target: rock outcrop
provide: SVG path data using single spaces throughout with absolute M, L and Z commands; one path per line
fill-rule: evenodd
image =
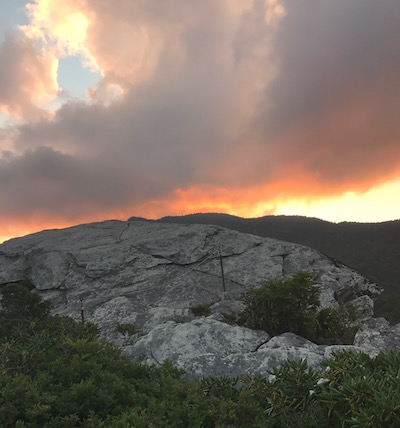
M 351 300 L 360 310 L 360 320 L 366 325 L 356 338 L 356 348 L 365 350 L 372 354 L 380 348 L 392 347 L 391 340 L 398 335 L 399 330 L 381 326 L 381 340 L 375 340 L 373 335 L 372 300 L 380 291 L 377 286 L 353 270 L 307 247 L 267 238 L 243 234 L 216 226 L 167 224 L 148 221 L 107 221 L 58 230 L 46 231 L 8 241 L 0 246 L 0 284 L 29 280 L 44 297 L 51 300 L 56 314 L 67 315 L 79 320 L 82 301 L 86 320 L 97 323 L 104 335 L 123 347 L 125 352 L 133 357 L 144 354 L 149 362 L 159 364 L 167 358 L 193 376 L 249 373 L 260 372 L 264 374 L 286 358 L 307 358 L 311 366 L 317 366 L 329 350 L 290 333 L 271 338 L 264 331 L 255 331 L 227 323 L 242 310 L 241 295 L 248 287 L 256 286 L 265 280 L 290 275 L 299 270 L 312 271 L 321 290 L 321 307 L 336 307 Z M 142 333 L 128 340 L 114 330 L 118 323 L 132 323 L 141 329 Z M 206 317 L 196 317 L 190 308 L 203 303 L 209 304 L 211 314 Z M 222 267 L 224 272 L 224 284 L 222 280 Z

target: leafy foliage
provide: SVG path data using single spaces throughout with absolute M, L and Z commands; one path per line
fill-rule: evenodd
M 136 334 L 141 333 L 141 332 L 140 328 L 139 328 L 133 324 L 129 323 L 118 323 L 115 329 L 116 331 L 125 335 L 131 336 Z
M 354 325 L 357 315 L 357 308 L 351 303 L 349 302 L 336 309 L 329 308 L 320 310 L 317 315 L 316 319 L 317 323 L 315 336 L 315 340 L 319 343 L 326 344 L 352 344 L 354 340 L 354 337 L 358 329 L 358 325 Z
M 325 373 L 325 378 L 329 381 L 320 390 L 317 395 L 320 404 L 328 411 L 327 415 L 332 422 L 332 426 L 338 426 L 343 419 L 348 427 L 400 427 L 400 354 L 395 351 L 389 351 L 385 353 L 381 352 L 376 358 L 372 359 L 364 354 L 355 354 L 351 352 L 343 352 L 336 354 L 329 360 L 323 363 L 328 369 Z M 337 425 L 334 425 L 335 420 Z
M 311 273 L 299 271 L 291 277 L 275 279 L 263 283 L 260 287 L 247 290 L 242 297 L 245 305 L 240 322 L 250 328 L 264 330 L 271 335 L 277 335 L 286 332 L 292 332 L 321 344 L 330 344 L 351 343 L 358 328 L 353 324 L 357 314 L 356 308 L 351 303 L 337 309 L 324 309 L 318 312 L 320 291 L 319 287 L 313 284 L 313 277 Z
M 124 340 L 123 345 L 132 345 L 139 337 L 142 332 L 140 328 L 139 328 L 133 324 L 129 323 L 118 323 L 115 328 L 115 331 L 124 335 Z
M 135 427 L 139 428 L 156 427 L 196 428 L 231 427 L 272 428 L 291 427 L 297 428 L 344 427 L 400 427 L 400 354 L 394 351 L 379 354 L 374 360 L 363 354 L 338 353 L 324 363 L 325 371 L 319 372 L 308 367 L 305 360 L 288 361 L 272 372 L 269 380 L 259 375 L 234 378 L 227 376 L 202 378 L 191 382 L 182 377 L 183 373 L 167 361 L 160 367 L 144 365 L 141 360 L 132 362 L 121 354 L 120 350 L 100 338 L 98 328 L 91 323 L 77 324 L 71 318 L 39 314 L 37 310 L 43 302 L 22 292 L 8 294 L 35 303 L 27 306 L 27 313 L 13 319 L 15 326 L 6 333 L 0 333 L 0 427 L 88 427 Z M 0 315 L 2 322 L 11 309 L 17 303 L 11 299 L 2 301 Z
M 22 317 L 31 319 L 34 318 L 42 319 L 47 317 L 50 312 L 50 302 L 46 301 L 42 301 L 39 294 L 31 291 L 25 285 L 19 284 L 7 284 L 1 291 L 2 295 L 1 304 L 1 317 L 4 319 L 18 319 Z
M 211 310 L 210 308 L 214 302 L 210 302 L 212 303 L 206 303 L 195 305 L 190 307 L 190 309 L 195 316 L 207 316 L 211 315 Z
M 275 335 L 290 331 L 303 336 L 308 337 L 313 333 L 315 326 L 315 320 L 319 303 L 319 288 L 313 285 L 311 273 L 305 272 L 299 272 L 290 278 L 284 278 L 268 281 L 264 283 L 258 288 L 251 288 L 244 294 L 243 299 L 246 307 L 242 314 L 242 318 L 245 324 L 251 328 L 265 330 L 271 335 Z

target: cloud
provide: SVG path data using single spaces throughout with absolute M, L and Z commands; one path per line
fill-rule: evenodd
M 106 206 L 116 210 L 121 205 L 121 201 L 128 200 L 134 203 L 140 201 L 151 193 L 155 198 L 162 192 L 163 184 L 157 182 L 151 177 L 128 168 L 119 162 L 115 164 L 106 157 L 97 156 L 90 159 L 70 156 L 51 149 L 42 147 L 31 151 L 27 151 L 21 156 L 3 158 L 0 162 L 0 199 L 2 203 L 2 215 L 9 217 L 17 216 L 23 213 L 59 218 L 80 218 L 90 211 L 104 210 Z M 131 184 L 147 178 L 141 186 Z M 121 172 L 116 172 L 122 165 Z
M 375 1 L 371 0 L 330 0 L 313 4 L 306 0 L 286 1 L 271 0 L 131 1 L 65 0 L 62 5 L 55 0 L 37 0 L 29 6 L 31 24 L 3 44 L 0 54 L 15 70 L 15 82 L 32 82 L 25 88 L 16 83 L 12 91 L 0 93 L 8 112 L 24 116 L 25 120 L 4 137 L 8 152 L 0 161 L 0 202 L 4 215 L 18 217 L 18 213 L 55 219 L 86 219 L 117 214 L 127 217 L 133 214 L 156 216 L 202 210 L 221 210 L 243 215 L 273 213 L 280 204 L 293 198 L 311 198 L 338 195 L 349 190 L 362 191 L 399 175 L 400 129 L 397 110 L 400 89 L 398 74 L 400 63 L 400 5 L 398 0 Z M 56 92 L 53 69 L 56 58 L 76 53 L 85 57 L 87 66 L 100 71 L 102 76 L 96 87 L 88 88 L 90 103 L 67 100 L 54 114 L 37 119 L 38 93 L 44 98 Z M 22 58 L 32 58 L 24 75 L 16 66 Z
M 28 119 L 37 118 L 45 113 L 42 104 L 52 99 L 57 93 L 58 89 L 56 77 L 57 59 L 50 53 L 41 51 L 38 47 L 34 40 L 28 38 L 20 31 L 6 33 L 5 39 L 0 46 L 0 111 L 14 117 Z
M 378 3 L 371 0 L 347 2 L 343 0 L 321 2 L 312 6 L 305 0 L 295 2 L 283 1 L 286 12 L 285 18 L 277 31 L 274 45 L 276 59 L 279 63 L 279 72 L 276 79 L 266 90 L 256 126 L 260 130 L 261 138 L 271 138 L 279 142 L 280 146 L 277 162 L 293 162 L 298 158 L 305 173 L 314 173 L 316 179 L 343 185 L 349 188 L 361 186 L 400 172 L 398 167 L 400 124 L 397 118 L 397 101 L 400 95 L 398 71 L 400 67 L 399 25 L 400 2 L 393 0 Z
M 258 89 L 268 84 L 273 74 L 273 68 L 268 64 L 271 30 L 264 19 L 265 7 L 264 2 L 257 2 L 253 8 L 247 9 L 239 17 L 213 2 L 205 2 L 191 9 L 183 2 L 171 2 L 178 11 L 165 14 L 149 2 L 133 15 L 138 20 L 140 15 L 145 28 L 158 27 L 153 39 L 163 39 L 163 49 L 158 56 L 153 74 L 138 82 L 131 81 L 130 66 L 134 61 L 129 54 L 135 45 L 129 37 L 121 41 L 120 49 L 128 54 L 111 50 L 123 66 L 108 74 L 105 70 L 116 62 L 101 51 L 104 41 L 100 41 L 96 61 L 103 65 L 104 78 L 122 86 L 124 81 L 129 83 L 121 96 L 110 105 L 67 103 L 49 120 L 21 126 L 18 147 L 22 150 L 45 146 L 73 155 L 95 157 L 100 153 L 123 162 L 128 158 L 133 169 L 147 171 L 171 187 L 199 184 L 228 185 L 233 182 L 242 183 L 243 179 L 239 170 L 228 165 L 242 155 L 243 143 L 235 133 L 245 131 L 246 124 L 254 113 L 254 99 L 259 96 Z M 108 23 L 110 19 L 126 20 L 129 3 L 121 2 L 121 9 L 113 12 L 106 7 L 102 15 L 96 10 L 96 26 L 103 27 L 100 16 Z M 172 49 L 167 41 L 174 39 L 177 27 L 181 27 L 179 41 L 180 49 Z M 130 24 L 133 32 L 136 24 L 134 20 Z M 175 65 L 172 74 L 170 64 Z M 88 35 L 93 27 L 88 26 Z M 123 77 L 117 79 L 116 72 Z M 112 27 L 119 27 L 114 21 Z

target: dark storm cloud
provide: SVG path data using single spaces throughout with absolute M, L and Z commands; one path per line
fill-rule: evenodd
M 276 141 L 288 162 L 294 159 L 303 159 L 305 171 L 317 172 L 321 180 L 346 181 L 351 188 L 352 180 L 376 180 L 389 174 L 398 168 L 397 158 L 400 154 L 400 123 L 398 119 L 398 103 L 400 93 L 400 2 L 393 0 L 378 2 L 373 0 L 357 1 L 334 1 L 312 2 L 308 0 L 285 1 L 286 15 L 276 34 L 274 48 L 275 58 L 279 64 L 279 73 L 274 82 L 267 88 L 257 124 L 262 130 L 262 134 Z
M 10 157 L 0 160 L 0 200 L 2 201 L 1 214 L 8 217 L 17 216 L 28 213 L 67 218 L 78 218 L 94 210 L 101 210 L 108 206 L 117 209 L 120 205 L 122 200 L 127 199 L 133 202 L 139 202 L 150 195 L 157 198 L 165 189 L 163 184 L 142 171 L 138 172 L 119 162 L 115 166 L 112 160 L 103 157 L 83 158 L 75 157 L 57 152 L 50 148 L 41 147 L 17 157 Z

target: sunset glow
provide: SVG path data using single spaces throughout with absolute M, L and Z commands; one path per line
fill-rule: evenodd
M 36 38 L 46 43 L 56 42 L 59 48 L 67 50 L 67 53 L 74 54 L 86 51 L 86 38 L 89 21 L 82 11 L 79 11 L 79 2 L 65 2 L 61 3 L 55 0 L 42 0 L 32 3 L 27 3 L 26 9 L 31 22 L 29 25 L 20 27 L 29 37 Z
M 392 0 L 339 2 L 330 0 L 312 6 L 307 0 L 215 0 L 172 2 L 122 0 L 116 3 L 93 0 L 2 0 L 0 10 L 0 96 L 0 241 L 45 229 L 65 227 L 81 223 L 139 216 L 154 219 L 169 215 L 181 215 L 198 212 L 222 212 L 244 217 L 271 215 L 303 215 L 333 221 L 381 222 L 400 218 L 400 124 L 398 116 L 400 53 L 400 3 Z

